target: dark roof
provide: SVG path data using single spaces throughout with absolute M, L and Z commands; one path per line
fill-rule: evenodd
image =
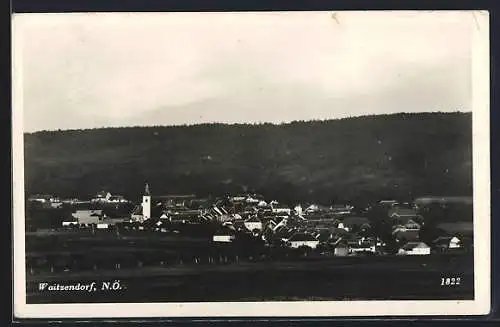
M 109 199 L 124 199 L 124 196 L 120 195 L 114 195 L 109 197 L 111 198 Z
M 262 221 L 258 218 L 254 216 L 255 217 L 252 217 L 245 221 L 246 222 L 260 222 Z
M 354 216 L 349 216 L 351 217 L 346 217 L 341 220 L 342 223 L 346 226 L 360 226 L 364 224 L 370 224 L 370 220 L 368 218 L 364 217 Z
M 233 229 L 226 227 L 222 227 L 218 229 L 217 230 L 214 234 L 215 235 L 235 235 L 236 233 Z
M 191 195 L 156 195 L 152 196 L 152 198 L 165 199 L 191 199 L 196 198 L 196 195 L 189 194 Z
M 399 221 L 400 224 L 404 224 L 405 225 L 409 223 L 411 223 L 418 224 L 420 227 L 420 223 L 418 221 L 418 216 L 403 216 L 399 217 L 395 217 L 397 221 Z
M 292 237 L 288 240 L 291 241 L 317 241 L 317 240 L 313 235 L 304 233 L 296 233 L 292 235 Z
M 317 235 L 317 239 L 322 242 L 325 242 L 329 240 L 331 236 L 331 234 L 329 230 L 326 229 L 318 231 Z
M 428 247 L 428 245 L 422 242 L 408 242 L 401 248 L 404 250 L 411 250 L 415 248 L 419 248 Z
M 348 234 L 348 233 L 345 229 L 341 228 L 333 228 L 332 230 L 332 234 L 336 234 L 343 235 Z
M 411 241 L 415 241 L 419 239 L 419 231 L 415 230 L 407 230 L 405 231 L 399 231 L 394 234 L 395 238 L 399 239 L 403 239 Z
M 440 229 L 447 233 L 451 234 L 462 233 L 466 233 L 468 234 L 473 232 L 473 222 L 464 221 L 462 222 L 450 222 L 438 224 L 435 228 Z
M 290 209 L 290 207 L 284 204 L 275 204 L 277 205 L 272 205 L 273 208 L 280 209 Z
M 450 243 L 451 239 L 453 239 L 453 236 L 445 236 L 447 237 L 441 236 L 432 241 L 433 244 L 442 245 L 446 245 Z
M 417 216 L 417 212 L 413 209 L 405 208 L 401 208 L 397 207 L 392 209 L 390 209 L 388 214 L 390 217 L 394 215 L 403 216 Z

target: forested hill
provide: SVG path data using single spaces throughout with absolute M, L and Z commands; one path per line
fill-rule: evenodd
M 83 130 L 40 132 L 25 135 L 25 177 L 27 194 L 48 193 L 63 196 L 89 197 L 101 189 L 125 195 L 135 200 L 142 192 L 146 180 L 154 194 L 192 193 L 202 196 L 255 191 L 268 197 L 291 203 L 297 200 L 330 203 L 336 200 L 364 201 L 390 197 L 411 197 L 423 195 L 472 195 L 472 113 L 433 113 L 403 114 L 368 116 L 326 121 L 296 122 L 280 125 L 267 124 L 253 125 L 208 124 L 191 126 L 111 128 Z

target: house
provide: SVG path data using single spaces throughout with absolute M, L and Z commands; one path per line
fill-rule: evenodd
M 42 195 L 36 194 L 38 195 L 33 195 L 29 197 L 28 196 L 28 201 L 31 202 L 36 202 L 45 203 L 49 202 L 54 198 L 50 195 Z
M 346 229 L 342 228 L 332 228 L 331 230 L 332 238 L 335 239 L 339 239 L 346 236 L 348 233 L 348 231 Z
M 349 205 L 335 204 L 329 209 L 333 212 L 338 215 L 347 215 L 351 214 L 353 207 L 354 206 Z
M 315 204 L 313 204 L 309 205 L 305 210 L 304 209 L 305 213 L 311 213 L 318 212 L 319 210 L 319 206 Z
M 118 195 L 111 195 L 107 201 L 109 203 L 126 203 L 129 201 L 127 200 L 126 200 L 124 196 Z
M 52 195 L 33 195 L 28 198 L 28 202 L 32 203 L 36 203 L 42 205 L 43 207 L 60 208 L 62 207 L 63 203 L 59 198 Z
M 245 223 L 245 221 L 241 219 L 236 219 L 232 221 L 232 225 L 235 230 L 240 231 L 245 231 L 247 230 L 244 223 Z
M 239 213 L 242 215 L 252 215 L 257 214 L 259 209 L 257 207 L 248 205 L 243 208 L 243 210 Z
M 230 243 L 234 241 L 236 236 L 235 232 L 232 228 L 224 227 L 220 229 L 213 235 L 212 241 L 213 239 L 213 242 L 222 243 Z
M 322 205 L 314 204 L 310 204 L 304 211 L 304 213 L 307 214 L 322 212 L 328 212 L 332 210 L 328 207 Z
M 388 215 L 390 218 L 395 219 L 403 217 L 409 217 L 414 218 L 412 217 L 417 217 L 418 215 L 415 209 L 406 207 L 405 207 L 396 206 L 389 210 Z
M 247 197 L 243 195 L 236 195 L 238 196 L 234 196 L 230 198 L 230 201 L 234 203 L 242 202 L 246 202 L 245 201 Z
M 257 205 L 260 208 L 266 208 L 270 205 L 264 200 L 260 200 Z
M 288 222 L 288 219 L 286 218 L 284 218 L 278 221 L 280 222 L 278 224 L 274 226 L 273 230 L 276 232 L 278 232 L 280 228 L 282 228 L 286 226 Z
M 80 224 L 96 224 L 100 222 L 104 217 L 103 211 L 101 210 L 76 210 L 72 215 L 76 221 Z
M 342 256 L 340 257 L 348 256 L 349 254 L 349 249 L 348 245 L 344 242 L 341 242 L 337 244 L 334 249 L 334 256 Z
M 79 225 L 78 220 L 73 217 L 72 218 L 66 219 L 65 218 L 62 222 L 62 226 L 65 227 L 77 226 Z
M 181 209 L 189 207 L 191 201 L 196 200 L 196 195 L 192 194 L 181 194 L 177 195 L 155 195 L 151 196 L 152 201 L 162 206 L 166 209 Z
M 451 237 L 449 236 L 441 236 L 443 237 L 439 237 L 433 241 L 433 246 L 436 250 L 441 251 L 445 251 L 450 250 L 459 249 L 462 247 L 461 240 L 456 236 Z
M 271 207 L 272 209 L 272 213 L 277 214 L 283 214 L 290 215 L 291 213 L 291 209 L 285 205 L 281 204 L 272 204 Z
M 393 229 L 393 230 L 397 229 L 401 231 L 412 230 L 420 231 L 421 227 L 422 223 L 420 222 L 424 220 L 420 217 L 416 216 L 415 217 L 409 216 L 405 216 L 401 217 L 397 217 L 394 222 Z
M 332 234 L 330 229 L 325 228 L 323 229 L 319 229 L 314 232 L 313 233 L 313 234 L 317 240 L 319 240 L 320 243 L 324 243 L 329 242 L 332 238 L 333 235 Z
M 341 221 L 343 227 L 344 228 L 348 228 L 346 229 L 350 231 L 355 230 L 361 230 L 363 226 L 366 230 L 371 228 L 370 220 L 366 217 L 354 216 L 347 216 L 349 217 L 344 217 Z M 338 227 L 338 228 L 342 228 L 342 227 Z M 340 222 L 339 225 L 340 226 Z
M 107 229 L 109 228 L 109 224 L 105 223 L 98 223 L 97 225 L 97 229 Z
M 336 241 L 343 244 L 347 246 L 349 254 L 372 253 L 376 252 L 378 241 L 378 239 L 370 238 L 365 237 L 357 235 L 347 234 Z
M 296 233 L 297 233 L 298 229 L 295 227 L 291 227 L 283 226 L 275 230 L 275 234 L 279 237 L 280 237 L 283 242 L 288 242 L 291 237 Z
M 399 255 L 429 255 L 431 250 L 429 246 L 426 244 L 422 242 L 408 242 L 408 243 L 403 246 L 403 247 L 399 249 L 398 254 Z
M 198 223 L 203 220 L 206 220 L 200 216 L 202 216 L 202 212 L 199 210 L 191 210 L 183 209 L 181 210 L 169 210 L 165 213 L 169 218 L 170 222 L 175 223 L 180 223 L 184 224 L 189 223 Z
M 300 204 L 296 206 L 295 205 L 294 210 L 295 214 L 299 216 L 302 216 L 303 212 L 302 206 Z
M 338 223 L 336 228 L 340 230 L 340 229 L 346 231 L 346 232 L 350 230 L 349 229 L 347 226 L 345 226 L 343 222 L 340 222 Z
M 294 234 L 289 238 L 287 242 L 291 248 L 309 247 L 310 248 L 315 249 L 318 245 L 320 241 L 310 234 L 297 232 L 299 233 Z
M 245 200 L 246 203 L 249 204 L 258 205 L 261 201 L 261 199 L 260 199 L 255 196 L 248 196 Z
M 394 200 L 380 200 L 378 203 L 378 205 L 386 207 L 392 207 L 398 204 L 398 201 Z
M 420 235 L 419 230 L 415 230 L 397 229 L 397 228 L 393 230 L 392 234 L 394 238 L 395 239 L 400 241 L 411 242 L 418 241 L 420 237 Z
M 108 201 L 111 197 L 112 196 L 110 192 L 101 191 L 97 193 L 95 197 L 91 199 L 91 202 L 96 203 L 103 203 L 108 202 Z
M 263 229 L 263 225 L 261 219 L 260 221 L 256 216 L 250 218 L 244 222 L 244 225 L 248 230 L 253 232 L 255 230 L 261 231 Z
M 349 253 L 352 254 L 374 253 L 376 253 L 376 246 L 373 244 L 365 242 L 364 242 L 360 244 L 351 245 L 349 248 Z

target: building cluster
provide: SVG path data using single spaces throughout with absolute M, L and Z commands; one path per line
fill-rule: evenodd
M 472 223 L 443 223 L 435 227 L 441 232 L 429 245 L 421 240 L 421 231 L 426 222 L 421 209 L 431 204 L 446 205 L 446 201 L 441 198 L 426 198 L 418 199 L 411 203 L 399 203 L 394 200 L 383 200 L 370 207 L 360 210 L 347 203 L 335 204 L 328 206 L 312 203 L 301 205 L 290 206 L 257 194 L 244 194 L 230 195 L 214 199 L 196 197 L 195 195 L 152 195 L 146 183 L 141 203 L 134 205 L 117 215 L 105 208 L 119 209 L 133 203 L 124 197 L 106 192 L 99 192 L 90 201 L 68 200 L 61 200 L 56 197 L 35 195 L 28 200 L 54 208 L 60 207 L 65 202 L 76 208 L 71 215 L 62 221 L 62 226 L 105 229 L 117 223 L 133 223 L 140 230 L 148 229 L 160 232 L 167 232 L 172 225 L 200 225 L 207 224 L 218 226 L 211 239 L 216 243 L 232 243 L 244 234 L 263 241 L 268 247 L 278 247 L 301 250 L 305 252 L 312 251 L 325 255 L 340 256 L 369 255 L 380 255 L 387 254 L 388 242 L 401 255 L 427 255 L 434 251 L 445 251 L 468 250 L 472 245 Z M 377 217 L 374 221 L 373 212 L 377 212 Z
M 335 204 L 328 206 L 313 203 L 291 206 L 272 200 L 268 200 L 257 194 L 244 194 L 230 195 L 214 199 L 200 198 L 193 195 L 152 195 L 146 183 L 141 203 L 113 215 L 122 207 L 127 208 L 132 202 L 119 195 L 113 195 L 108 192 L 99 192 L 89 201 L 80 201 L 76 199 L 64 200 L 48 195 L 37 195 L 30 197 L 29 201 L 53 208 L 58 208 L 66 202 L 75 208 L 70 216 L 62 221 L 62 227 L 76 227 L 106 229 L 119 222 L 134 223 L 138 230 L 151 229 L 160 232 L 168 232 L 168 226 L 173 224 L 190 225 L 199 225 L 208 224 L 217 226 L 217 231 L 211 236 L 214 243 L 233 243 L 241 234 L 247 234 L 264 242 L 268 246 L 319 252 L 324 255 L 342 256 L 363 255 L 382 255 L 387 253 L 388 242 L 395 243 L 397 255 L 427 255 L 434 251 L 446 251 L 465 250 L 472 246 L 472 226 L 466 223 L 443 223 L 437 227 L 441 234 L 436 236 L 430 245 L 421 240 L 421 230 L 426 223 L 420 209 L 430 204 L 447 205 L 441 198 L 420 198 L 411 203 L 399 203 L 394 200 L 383 200 L 370 207 L 359 210 L 348 204 Z M 370 213 L 375 211 L 379 214 L 375 222 Z M 380 226 L 386 229 L 384 236 Z

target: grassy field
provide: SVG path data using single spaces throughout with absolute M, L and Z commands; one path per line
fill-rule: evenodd
M 227 264 L 211 264 L 160 266 L 112 270 L 78 272 L 44 273 L 27 277 L 27 303 L 34 303 L 153 302 L 252 301 L 273 301 L 330 300 L 433 299 L 474 299 L 473 276 L 473 255 L 461 254 L 459 255 L 437 255 L 414 257 L 330 258 L 272 262 L 243 262 Z M 97 282 L 98 288 L 96 292 L 75 292 L 37 291 L 40 282 L 68 284 Z M 120 280 L 121 290 L 109 291 L 100 290 L 101 282 Z M 448 286 L 440 286 L 442 277 L 461 277 L 460 285 Z

